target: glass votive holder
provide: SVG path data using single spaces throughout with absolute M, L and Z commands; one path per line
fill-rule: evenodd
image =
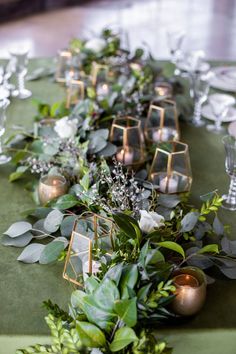
M 155 86 L 155 93 L 157 94 L 157 98 L 162 99 L 171 98 L 173 93 L 172 85 L 166 82 L 157 82 Z
M 38 191 L 38 195 L 41 206 L 46 204 L 50 201 L 63 195 L 67 193 L 68 187 L 67 181 L 66 180 L 64 176 L 60 175 L 49 175 L 49 174 L 41 177 L 39 182 Z
M 84 99 L 84 91 L 85 93 L 84 85 L 83 81 L 71 79 L 68 85 L 66 103 L 66 108 L 70 108 L 73 105 L 75 105 L 80 101 Z
M 139 165 L 145 161 L 145 150 L 144 139 L 143 134 L 141 128 L 141 121 L 135 118 L 128 116 L 120 118 L 115 118 L 112 124 L 110 135 L 110 140 L 113 144 L 117 146 L 116 159 L 124 165 L 129 166 Z
M 196 267 L 184 267 L 174 272 L 173 284 L 176 287 L 175 296 L 171 304 L 171 308 L 174 313 L 181 316 L 192 316 L 198 313 L 204 305 L 206 297 L 206 278 L 204 272 L 200 269 Z
M 156 104 L 152 103 L 149 108 L 147 118 L 145 122 L 144 130 L 146 139 L 148 143 L 155 144 L 160 142 L 173 141 L 178 141 L 180 138 L 180 131 L 179 126 L 178 115 L 175 102 L 171 100 L 165 100 L 161 101 Z
M 107 65 L 99 64 L 95 62 L 92 63 L 91 76 L 91 81 L 93 86 L 97 86 L 96 85 L 99 81 L 102 82 L 106 82 L 109 78 L 109 68 Z
M 55 80 L 60 83 L 64 83 L 68 86 L 70 82 L 72 79 L 77 80 L 78 80 L 79 76 L 79 69 L 80 63 L 79 54 L 77 53 L 75 54 L 68 50 L 60 50 L 58 54 L 56 71 L 55 76 Z
M 159 144 L 161 145 L 156 148 L 156 150 L 149 174 L 149 179 L 154 185 L 157 190 L 162 193 L 169 194 L 181 193 L 190 191 L 192 182 L 192 178 L 190 160 L 188 148 L 188 145 L 180 142 L 173 142 Z

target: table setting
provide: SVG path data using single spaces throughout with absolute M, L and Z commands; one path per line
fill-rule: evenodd
M 38 353 L 158 353 L 182 353 L 189 340 L 192 353 L 207 352 L 218 353 L 225 348 L 225 354 L 233 353 L 235 334 L 227 330 L 235 328 L 234 309 L 234 292 L 236 288 L 236 216 L 236 66 L 207 61 L 202 51 L 183 52 L 182 47 L 185 35 L 182 31 L 168 33 L 167 39 L 171 55 L 171 63 L 155 59 L 141 47 L 132 52 L 122 39 L 127 37 L 122 31 L 106 28 L 96 37 L 71 40 L 67 47 L 59 51 L 56 59 L 28 59 L 28 48 L 11 48 L 9 61 L 0 61 L 0 157 L 2 207 L 1 243 L 2 257 L 1 264 L 3 284 L 0 295 L 5 306 L 1 310 L 0 341 L 17 354 Z M 217 343 L 217 335 L 221 330 L 223 338 L 217 349 L 213 348 L 211 340 Z M 15 344 L 7 339 L 8 335 L 15 340 Z

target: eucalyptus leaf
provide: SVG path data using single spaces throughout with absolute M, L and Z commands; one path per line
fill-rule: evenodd
M 101 150 L 98 152 L 98 156 L 103 157 L 109 157 L 115 155 L 115 154 L 117 151 L 117 147 L 111 143 L 109 142 L 107 142 L 106 146 Z
M 53 240 L 53 241 L 46 245 L 43 250 L 40 256 L 39 263 L 42 264 L 47 264 L 56 261 L 59 257 L 61 253 L 64 249 L 65 247 L 65 243 L 61 241 L 57 240 Z
M 213 229 L 215 233 L 219 236 L 225 235 L 224 234 L 224 227 L 222 223 L 220 221 L 217 215 L 216 215 L 213 222 Z
M 74 226 L 75 221 L 77 218 L 77 216 L 75 215 L 69 215 L 71 216 L 66 216 L 63 220 L 60 227 L 61 235 L 66 237 L 70 237 Z
M 24 234 L 32 229 L 32 225 L 29 222 L 21 221 L 13 224 L 9 227 L 7 231 L 4 232 L 4 234 L 10 237 L 14 238 L 19 236 L 23 234 Z
M 181 201 L 181 199 L 176 195 L 162 195 L 160 194 L 158 198 L 158 204 L 164 207 L 172 209 L 173 208 L 177 206 Z
M 48 214 L 44 222 L 44 227 L 49 233 L 53 233 L 57 231 L 59 228 L 62 222 L 64 215 L 59 210 L 55 209 Z
M 24 247 L 33 239 L 33 236 L 30 232 L 26 232 L 26 233 L 19 236 L 15 238 L 10 237 L 6 235 L 3 235 L 2 240 L 2 244 L 5 246 Z
M 34 243 L 29 245 L 23 250 L 23 251 L 17 259 L 19 261 L 26 263 L 34 263 L 39 261 L 41 254 L 43 251 L 45 247 L 46 246 L 38 243 Z
M 189 232 L 193 230 L 196 225 L 198 221 L 199 215 L 201 215 L 197 212 L 188 212 L 181 221 L 181 227 L 182 225 L 181 232 Z
M 28 169 L 28 166 L 19 166 L 16 171 L 10 174 L 9 179 L 10 182 L 13 182 L 21 178 Z
M 126 347 L 133 342 L 137 341 L 138 339 L 133 329 L 128 327 L 123 327 L 119 329 L 118 329 L 111 344 L 110 345 L 110 349 L 112 352 L 116 352 L 121 350 Z

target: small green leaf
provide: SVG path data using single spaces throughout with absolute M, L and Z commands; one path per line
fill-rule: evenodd
M 122 299 L 127 298 L 129 298 L 127 287 L 131 289 L 133 289 L 137 282 L 138 278 L 138 268 L 136 264 L 131 264 L 124 267 L 122 275 L 120 282 L 121 294 Z
M 44 227 L 49 233 L 53 233 L 57 231 L 59 228 L 62 222 L 64 215 L 59 210 L 55 209 L 48 214 L 44 222 Z
M 28 169 L 28 166 L 19 166 L 16 171 L 10 174 L 9 179 L 10 182 L 13 182 L 21 178 Z
M 132 329 L 128 327 L 123 327 L 119 329 L 118 329 L 116 333 L 115 334 L 114 339 L 110 345 L 110 349 L 112 352 L 116 352 L 121 350 L 133 342 L 138 340 L 138 339 L 133 329 Z
M 64 242 L 55 240 L 46 245 L 42 252 L 40 256 L 39 263 L 42 264 L 48 264 L 57 260 L 59 257 L 62 251 L 64 250 L 65 246 Z
M 183 246 L 181 246 L 175 242 L 169 241 L 162 241 L 164 242 L 160 242 L 156 244 L 160 246 L 161 247 L 163 247 L 169 249 L 178 253 L 184 258 L 185 258 L 185 253 L 182 247 Z
M 97 348 L 105 346 L 106 343 L 106 339 L 104 333 L 96 326 L 88 322 L 77 321 L 76 324 L 76 328 L 78 332 L 81 341 L 86 347 Z
M 209 253 L 219 253 L 219 246 L 216 244 L 209 244 L 211 245 L 207 245 L 205 246 L 197 252 L 198 254 Z
M 189 232 L 193 230 L 196 225 L 198 221 L 199 216 L 200 216 L 198 212 L 190 212 L 186 214 L 182 220 L 181 223 L 182 229 L 181 227 L 181 232 Z
M 67 194 L 60 197 L 55 201 L 50 203 L 50 206 L 56 209 L 65 210 L 65 209 L 69 209 L 73 207 L 79 203 L 78 199 L 74 196 L 69 194 Z

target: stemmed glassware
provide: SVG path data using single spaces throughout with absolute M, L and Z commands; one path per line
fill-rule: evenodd
M 202 105 L 207 99 L 210 85 L 209 82 L 210 75 L 209 74 L 203 75 L 198 74 L 200 75 L 196 75 L 192 83 L 190 91 L 190 94 L 194 101 L 194 111 L 193 115 L 192 124 L 197 127 L 200 127 L 206 124 L 201 120 L 201 111 Z
M 170 50 L 171 58 L 171 62 L 175 64 L 176 64 L 179 59 L 181 55 L 181 49 L 185 36 L 185 32 L 181 30 L 173 31 L 173 30 L 167 32 L 167 37 L 168 45 Z
M 27 73 L 28 56 L 29 48 L 25 48 L 21 47 L 23 48 L 13 48 L 10 50 L 12 65 L 14 66 L 14 70 L 17 77 L 17 87 L 16 89 L 12 91 L 12 96 L 17 97 L 21 99 L 25 99 L 31 96 L 33 94 L 29 90 L 25 88 L 25 77 Z
M 234 137 L 227 135 L 222 140 L 225 147 L 226 156 L 225 165 L 226 171 L 228 175 L 229 175 L 231 180 L 228 194 L 227 195 L 223 195 L 223 205 L 222 203 L 223 208 L 234 211 L 235 209 L 236 211 L 236 141 L 235 137 Z
M 6 113 L 6 109 L 8 106 L 10 102 L 8 99 L 2 99 L 4 100 L 0 100 L 0 164 L 3 164 L 8 163 L 11 159 L 11 157 L 4 154 L 3 151 L 2 136 L 4 135 L 5 131 Z
M 214 114 L 215 118 L 215 124 L 213 124 L 207 125 L 207 130 L 211 131 L 215 133 L 221 133 L 225 131 L 225 130 L 222 126 L 222 121 L 226 116 L 230 107 L 231 106 L 235 104 L 235 98 L 229 95 L 225 94 L 220 94 L 216 93 L 209 96 L 209 101 L 212 112 Z

